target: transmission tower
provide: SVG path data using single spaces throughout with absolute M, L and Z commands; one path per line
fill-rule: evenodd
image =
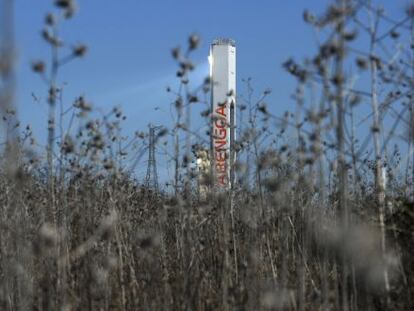
M 149 151 L 148 156 L 148 160 L 147 171 L 145 181 L 145 186 L 149 189 L 151 189 L 155 191 L 158 191 L 158 177 L 157 170 L 155 153 L 156 137 L 156 130 L 160 128 L 158 125 L 158 127 L 154 126 L 151 124 L 149 124 L 149 145 L 148 149 Z

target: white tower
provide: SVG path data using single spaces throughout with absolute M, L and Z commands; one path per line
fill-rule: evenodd
M 214 165 L 213 172 L 215 187 L 222 189 L 229 189 L 233 183 L 234 175 L 232 168 L 235 160 L 234 144 L 235 134 L 236 74 L 236 51 L 235 42 L 230 39 L 218 39 L 213 41 L 210 51 L 210 73 L 212 84 L 211 104 L 212 108 L 212 121 L 211 140 L 212 156 Z

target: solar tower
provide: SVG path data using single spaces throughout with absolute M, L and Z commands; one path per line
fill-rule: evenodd
M 234 40 L 228 39 L 217 39 L 211 44 L 209 62 L 210 60 L 210 75 L 212 83 L 211 92 L 211 109 L 212 113 L 211 132 L 211 144 L 213 168 L 214 184 L 216 188 L 225 190 L 230 189 L 234 181 L 234 173 L 232 168 L 235 160 L 234 142 L 235 138 L 235 131 L 236 79 L 236 49 Z

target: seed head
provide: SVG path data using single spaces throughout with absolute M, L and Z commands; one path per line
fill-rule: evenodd
M 46 41 L 53 46 L 57 47 L 61 47 L 63 44 L 62 40 L 50 33 L 49 29 L 44 28 L 46 29 L 43 29 L 41 34 L 45 41 Z
M 314 15 L 310 12 L 307 10 L 306 9 L 303 13 L 303 18 L 305 22 L 310 24 L 314 24 L 316 19 Z
M 73 152 L 74 150 L 74 143 L 72 138 L 68 135 L 65 138 L 61 148 L 63 154 L 69 154 Z
M 332 79 L 332 83 L 335 85 L 340 85 L 344 83 L 345 81 L 345 80 L 344 76 L 338 73 L 339 74 L 334 75 L 334 77 Z
M 175 104 L 176 109 L 182 109 L 183 105 L 183 102 L 181 97 L 180 97 L 176 99 Z
M 157 139 L 162 137 L 168 134 L 168 130 L 167 128 L 163 128 L 157 133 L 157 137 L 156 137 Z
M 55 5 L 59 8 L 63 10 L 64 10 L 64 14 L 65 18 L 69 18 L 72 17 L 76 10 L 76 4 L 75 0 L 55 0 Z
M 346 32 L 343 34 L 343 38 L 347 41 L 352 41 L 356 39 L 358 33 L 355 29 L 354 31 Z
M 103 163 L 103 167 L 107 170 L 109 170 L 113 168 L 113 164 L 112 160 L 108 159 L 105 159 Z
M 366 59 L 361 57 L 358 57 L 356 60 L 356 64 L 358 67 L 359 68 L 364 70 L 368 68 L 368 63 Z
M 41 227 L 39 233 L 39 235 L 43 243 L 41 243 L 47 247 L 52 247 L 57 244 L 58 238 L 58 234 L 56 228 L 52 226 L 52 225 L 48 223 L 44 223 Z
M 45 69 L 45 63 L 42 61 L 36 61 L 32 63 L 32 70 L 36 73 L 44 73 Z
M 65 9 L 71 6 L 71 4 L 72 0 L 56 0 L 55 3 L 56 6 L 60 8 L 64 8 Z
M 400 35 L 397 31 L 393 30 L 390 34 L 391 38 L 396 39 L 400 37 Z
M 87 46 L 83 44 L 79 44 L 73 48 L 72 52 L 75 57 L 82 57 L 86 54 L 87 50 Z
M 48 13 L 45 18 L 45 21 L 46 25 L 51 26 L 55 25 L 56 23 L 56 18 L 54 14 L 50 13 Z
M 208 117 L 210 114 L 210 109 L 205 109 L 207 110 L 204 110 L 199 114 L 203 117 Z
M 267 106 L 265 103 L 262 103 L 258 105 L 258 109 L 261 113 L 266 114 L 268 113 Z
M 180 48 L 178 47 L 174 48 L 173 48 L 171 52 L 172 53 L 172 57 L 175 59 L 179 59 L 180 57 Z
M 189 95 L 188 99 L 189 103 L 195 103 L 199 101 L 197 96 L 195 95 Z
M 189 48 L 190 50 L 194 50 L 197 49 L 200 43 L 200 37 L 198 35 L 194 34 L 192 34 L 189 38 L 188 42 L 189 44 Z
M 411 17 L 414 17 L 414 5 L 412 4 L 411 4 L 407 7 L 406 12 L 406 13 L 409 17 L 413 18 Z

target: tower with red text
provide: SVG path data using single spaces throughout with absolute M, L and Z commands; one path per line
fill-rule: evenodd
M 233 168 L 236 154 L 234 149 L 236 120 L 235 116 L 236 106 L 236 48 L 234 40 L 228 39 L 218 39 L 213 41 L 210 50 L 210 76 L 212 85 L 211 90 L 211 143 L 214 184 L 215 187 L 221 189 L 229 189 L 234 182 L 234 175 Z

